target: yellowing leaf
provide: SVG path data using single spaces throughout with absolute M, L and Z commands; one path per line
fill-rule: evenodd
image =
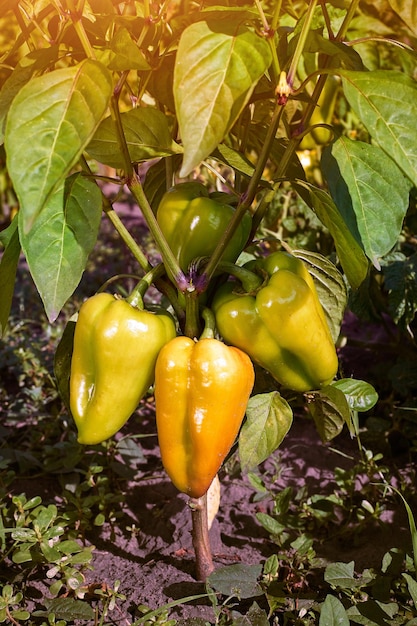
M 271 61 L 271 54 L 268 43 L 259 36 L 244 26 L 236 26 L 225 20 L 221 22 L 199 21 L 186 28 L 182 34 L 178 49 L 174 74 L 174 97 L 181 138 L 184 146 L 184 158 L 180 175 L 185 176 L 216 148 L 233 124 L 248 101 L 257 83 L 268 67 Z

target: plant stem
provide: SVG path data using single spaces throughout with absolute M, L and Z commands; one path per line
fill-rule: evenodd
M 342 24 L 336 36 L 336 41 L 342 41 L 345 36 L 350 23 L 353 18 L 360 1 L 361 0 L 353 0 L 350 5 L 348 9 Z
M 133 306 L 142 309 L 144 308 L 143 301 L 144 295 L 151 285 L 153 283 L 163 274 L 165 270 L 163 264 L 159 264 L 152 268 L 138 283 L 134 288 L 130 294 L 125 300 Z
M 264 280 L 261 276 L 244 267 L 238 266 L 234 264 L 226 262 L 221 262 L 218 267 L 220 271 L 233 276 L 242 284 L 243 289 L 246 294 L 251 294 L 257 292 L 262 285 Z M 205 318 L 203 314 L 204 320 Z
M 185 292 L 185 323 L 184 334 L 188 337 L 195 339 L 199 337 L 201 328 L 200 327 L 199 307 L 198 292 L 195 290 L 191 290 L 193 291 Z
M 110 201 L 103 195 L 104 207 L 104 211 L 105 213 L 112 223 L 114 227 L 126 245 L 140 265 L 146 272 L 150 271 L 152 267 L 144 253 L 123 223 L 111 205 Z
M 199 498 L 191 498 L 189 502 L 192 515 L 192 539 L 195 552 L 196 570 L 196 576 L 197 580 L 205 582 L 208 576 L 213 572 L 214 568 L 209 538 L 207 508 L 207 493 Z
M 312 114 L 316 106 L 321 93 L 327 79 L 327 72 L 320 74 L 317 81 L 309 102 L 307 105 L 301 120 L 298 128 L 305 129 L 309 123 Z M 296 151 L 302 138 L 295 136 L 291 138 L 277 172 L 277 178 L 284 177 L 287 166 L 295 151 Z M 342 24 L 338 32 L 334 38 L 335 41 L 343 41 L 350 22 L 354 16 L 356 10 L 360 0 L 353 0 L 348 9 Z M 331 58 L 328 55 L 323 58 L 322 66 L 319 71 L 325 71 Z
M 227 228 L 212 255 L 202 275 L 196 281 L 196 287 L 199 292 L 204 291 L 214 274 L 220 261 L 225 249 L 238 226 L 245 212 L 248 210 L 254 199 L 269 155 L 271 146 L 274 140 L 279 123 L 283 108 L 282 105 L 277 104 L 260 154 L 257 163 L 246 192 L 242 198 Z
M 81 18 L 82 13 L 77 13 L 73 14 L 71 11 L 71 17 L 73 24 L 74 28 L 81 43 L 85 53 L 88 58 L 93 59 L 97 59 L 93 48 L 89 40 L 83 25 Z
M 287 82 L 290 87 L 293 88 L 294 79 L 295 77 L 299 61 L 303 51 L 313 17 L 314 11 L 317 4 L 317 0 L 311 0 L 307 12 L 300 36 L 297 43 L 296 49 L 293 56 L 287 76 Z
M 143 190 L 140 180 L 136 172 L 134 170 L 128 182 L 129 189 L 136 200 L 142 212 L 146 222 L 160 252 L 168 275 L 181 292 L 187 292 L 190 285 L 179 265 L 162 232 L 155 216 Z
M 112 116 L 116 126 L 118 144 L 123 158 L 126 174 L 129 179 L 132 177 L 134 172 L 127 143 L 125 136 L 119 108 L 119 100 L 122 88 L 127 76 L 127 72 L 123 72 L 123 73 L 114 89 L 111 101 L 111 108 Z

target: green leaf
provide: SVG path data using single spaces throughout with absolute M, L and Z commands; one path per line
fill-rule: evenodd
M 151 68 L 142 52 L 137 45 L 132 39 L 126 27 L 121 27 L 116 33 L 110 43 L 110 50 L 114 54 L 110 55 L 110 60 L 108 64 L 108 68 L 115 71 L 142 70 L 150 70 Z
M 368 271 L 368 262 L 364 252 L 349 229 L 339 210 L 328 193 L 304 181 L 298 180 L 292 184 L 296 191 L 302 196 L 305 189 L 309 191 L 311 203 L 318 217 L 329 231 L 334 240 L 336 251 L 341 264 L 348 281 L 353 288 L 357 289 L 365 279 Z
M 77 161 L 92 137 L 107 107 L 112 91 L 112 79 L 107 69 L 96 61 L 86 60 L 78 65 L 70 68 L 60 69 L 32 79 L 19 92 L 13 101 L 8 114 L 5 137 L 8 170 L 20 203 L 20 229 L 26 234 L 30 231 L 37 217 L 46 206 L 51 196 L 60 185 Z
M 358 141 L 354 141 L 346 137 L 341 137 L 330 146 L 324 150 L 323 157 L 324 172 L 333 198 L 351 232 L 375 266 L 379 269 L 379 259 L 390 251 L 397 242 L 409 204 L 409 192 L 411 184 L 391 158 L 377 146 Z
M 398 604 L 394 602 L 389 603 L 385 603 L 372 599 L 359 602 L 350 607 L 346 612 L 350 620 L 355 624 L 361 624 L 364 626 L 378 626 L 392 624 L 396 624 L 400 625 L 404 624 L 403 620 L 399 621 L 394 619 L 398 612 Z M 407 621 L 407 625 L 410 626 L 410 622 Z
M 234 123 L 249 99 L 258 81 L 270 65 L 271 59 L 270 47 L 265 40 L 244 26 L 226 20 L 214 21 L 199 21 L 187 27 L 182 33 L 178 48 L 174 76 L 174 95 L 178 122 L 184 149 L 184 159 L 179 176 L 184 177 L 218 146 Z
M 49 65 L 55 62 L 59 51 L 57 46 L 51 46 L 51 47 L 35 50 L 22 57 L 11 74 L 4 82 L 0 92 L 0 145 L 4 140 L 4 135 L 6 119 L 9 108 L 14 98 L 23 86 L 27 84 L 33 76 L 40 72 L 45 70 Z
M 121 114 L 122 124 L 130 156 L 131 162 L 140 162 L 151 158 L 168 156 L 182 152 L 181 147 L 172 140 L 167 118 L 162 112 L 150 107 L 148 108 L 136 108 Z M 118 143 L 116 126 L 112 117 L 107 117 L 100 124 L 92 140 L 87 147 L 87 151 L 90 156 L 100 162 L 112 167 L 124 169 L 126 167 Z
M 412 542 L 413 552 L 414 568 L 417 573 L 417 529 L 415 520 L 413 512 L 409 504 L 401 492 L 390 484 L 391 489 L 397 493 L 400 497 L 405 507 L 407 514 Z
M 417 128 L 414 122 L 417 116 L 417 83 L 413 79 L 399 71 L 389 70 L 379 70 L 370 72 L 341 71 L 344 93 L 351 107 L 373 138 L 386 153 L 410 179 L 417 186 L 417 153 L 415 149 L 417 142 Z
M 333 340 L 335 344 L 339 336 L 347 302 L 347 289 L 343 277 L 332 262 L 322 255 L 306 250 L 293 250 L 292 253 L 297 257 L 303 260 L 314 279 L 317 292 L 321 303 L 323 307 Z
M 276 519 L 266 513 L 258 512 L 256 515 L 256 519 L 260 522 L 264 529 L 268 532 L 273 536 L 278 536 L 287 528 Z
M 167 189 L 166 162 L 162 159 L 160 159 L 155 162 L 147 169 L 144 184 L 143 182 L 143 187 L 145 194 L 149 201 L 153 211 L 156 214 L 158 207 L 163 196 Z M 175 156 L 171 158 L 173 171 L 179 168 L 181 160 L 179 156 Z
M 47 611 L 38 610 L 33 613 L 34 616 L 45 617 L 49 617 L 49 615 L 54 614 L 57 621 L 59 619 L 72 621 L 75 620 L 86 620 L 90 621 L 94 619 L 95 613 L 94 609 L 86 602 L 74 599 L 75 598 L 54 598 L 51 600 L 46 600 L 45 603 Z
M 242 471 L 247 471 L 254 468 L 269 457 L 280 445 L 291 426 L 293 417 L 291 407 L 283 397 L 275 390 L 274 392 L 252 396 L 248 403 L 246 414 L 246 420 L 243 425 L 239 437 L 239 453 Z
M 262 592 L 258 579 L 262 572 L 262 565 L 251 565 L 238 564 L 234 565 L 221 567 L 214 571 L 208 578 L 207 582 L 214 590 L 228 597 L 236 597 L 240 599 L 250 598 L 261 594 Z
M 355 589 L 360 585 L 360 581 L 355 577 L 354 566 L 354 561 L 348 562 L 350 563 L 338 562 L 332 563 L 327 566 L 324 573 L 324 580 L 334 588 L 346 589 L 348 590 Z
M 343 378 L 332 383 L 332 386 L 341 390 L 344 394 L 347 400 L 349 406 L 353 411 L 363 412 L 367 411 L 374 407 L 378 399 L 378 394 L 372 385 L 364 381 L 350 378 Z
M 343 605 L 337 597 L 328 594 L 326 597 L 324 602 L 321 606 L 319 624 L 319 626 L 349 626 L 350 622 Z
M 317 430 L 323 442 L 328 442 L 338 435 L 342 430 L 345 422 L 350 427 L 351 421 L 350 410 L 344 393 L 333 386 L 329 385 L 318 391 L 310 392 L 307 395 L 309 411 L 313 417 Z
M 415 578 L 406 573 L 401 574 L 405 579 L 406 580 L 408 589 L 414 605 L 415 609 L 417 609 L 417 582 Z
M 17 269 L 21 249 L 18 232 L 17 223 L 18 221 L 16 217 L 7 229 L 7 243 L 5 231 L 1 233 L 5 242 L 5 248 L 0 261 L 0 291 L 1 295 L 0 302 L 0 338 L 4 335 L 11 308 Z
M 385 281 L 385 287 L 388 292 L 388 308 L 394 322 L 398 324 L 405 330 L 415 317 L 417 310 L 417 254 L 413 254 L 407 257 L 404 255 L 397 255 L 394 260 L 387 258 L 382 265 L 382 269 Z
M 33 561 L 33 555 L 29 548 L 18 548 L 13 554 L 12 559 L 13 563 L 17 564 L 21 564 Z
M 254 166 L 243 154 L 224 144 L 219 144 L 215 151 L 213 152 L 212 156 L 233 169 L 233 170 L 238 172 L 249 178 L 251 177 L 254 171 Z
M 21 232 L 21 242 L 33 279 L 40 294 L 49 320 L 54 321 L 67 300 L 72 294 L 80 281 L 89 254 L 95 245 L 101 218 L 102 200 L 100 191 L 95 182 L 77 173 L 70 177 L 50 196 L 43 210 L 35 221 L 31 230 L 26 234 Z
M 233 626 L 269 626 L 270 623 L 268 619 L 267 615 L 264 610 L 260 608 L 256 602 L 253 602 L 247 613 L 243 616 L 235 618 L 233 621 Z
M 30 616 L 30 612 L 23 609 L 16 609 L 11 612 L 12 617 L 16 620 L 20 620 L 25 621 L 29 619 L 31 615 Z

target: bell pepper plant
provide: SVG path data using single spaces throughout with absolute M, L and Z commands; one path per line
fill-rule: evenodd
M 409 202 L 409 190 L 417 181 L 405 128 L 411 128 L 409 103 L 416 99 L 415 81 L 406 74 L 370 71 L 353 48 L 345 45 L 359 0 L 329 12 L 326 2 L 301 2 L 287 14 L 280 4 L 227 2 L 220 8 L 207 3 L 103 3 L 64 0 L 54 3 L 3 3 L 19 34 L 9 51 L 2 51 L 2 77 L 6 79 L 0 90 L 0 142 L 17 205 L 15 218 L 0 237 L 5 249 L 0 265 L 0 331 L 6 329 L 18 259 L 22 250 L 51 323 L 77 289 L 97 239 L 103 211 L 133 258 L 138 285 L 127 298 L 123 275 L 108 277 L 103 263 L 100 294 L 93 289 L 80 308 L 73 341 L 59 375 L 69 384 L 69 403 L 81 445 L 97 444 L 115 435 L 126 423 L 151 385 L 155 384 L 156 423 L 163 465 L 176 487 L 187 495 L 203 529 L 206 492 L 237 439 L 241 439 L 251 402 L 260 368 L 270 373 L 274 410 L 257 414 L 260 432 L 277 424 L 284 395 L 312 404 L 329 394 L 330 422 L 353 427 L 346 395 L 332 384 L 338 369 L 337 351 L 322 304 L 327 296 L 318 290 L 307 266 L 290 251 L 277 201 L 283 185 L 307 204 L 332 240 L 339 268 L 316 252 L 313 257 L 328 291 L 338 287 L 337 302 L 332 301 L 333 335 L 347 302 L 346 283 L 356 290 L 396 243 Z M 335 98 L 344 98 L 370 144 L 326 132 L 335 110 Z M 323 129 L 332 142 L 317 165 L 325 170 L 310 180 L 297 156 L 301 141 L 315 140 Z M 113 188 L 122 189 L 149 232 L 152 251 L 119 214 Z M 393 125 L 388 103 L 394 88 L 405 95 L 395 105 L 401 124 Z M 143 305 L 145 293 L 152 284 L 161 312 Z M 353 33 L 356 42 L 369 33 L 355 18 Z M 265 456 L 254 441 L 251 457 L 255 465 Z M 393 204 L 382 205 L 387 188 L 394 189 Z M 384 224 L 383 236 L 372 237 L 372 225 Z M 209 558 L 198 574 L 204 579 L 212 566 Z M 103 289 L 115 277 L 115 296 Z M 268 454 L 280 445 L 267 436 Z M 196 538 L 196 560 L 199 564 L 202 547 Z M 264 219 L 269 210 L 277 215 L 276 222 Z M 335 92 L 329 78 L 338 73 Z M 345 193 L 351 183 L 356 193 Z M 328 412 L 315 411 L 325 420 Z

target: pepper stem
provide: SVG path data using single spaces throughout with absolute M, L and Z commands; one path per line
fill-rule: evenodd
M 210 338 L 210 339 L 214 338 L 215 324 L 215 319 L 214 315 L 210 309 L 204 308 L 202 312 L 202 316 L 204 320 L 205 324 L 203 331 L 199 339 Z
M 262 285 L 264 281 L 262 277 L 246 268 L 227 262 L 220 262 L 218 268 L 218 270 L 229 274 L 237 278 L 242 285 L 245 293 L 249 294 L 256 293 Z
M 196 578 L 200 581 L 205 582 L 208 576 L 213 572 L 214 568 L 210 544 L 208 526 L 207 501 L 207 493 L 199 498 L 191 498 L 189 504 L 192 515 L 192 541 L 195 552 L 196 572 Z
M 148 271 L 134 288 L 130 294 L 126 299 L 127 302 L 133 306 L 142 309 L 144 308 L 143 299 L 144 295 L 151 285 L 156 279 L 161 277 L 165 271 L 164 265 L 161 263 L 152 268 L 149 272 Z

